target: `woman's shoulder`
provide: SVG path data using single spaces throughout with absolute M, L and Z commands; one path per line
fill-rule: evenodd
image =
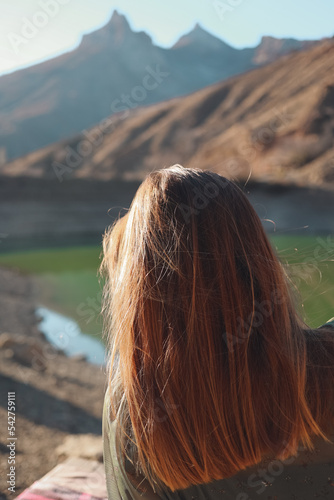
M 324 342 L 328 341 L 333 344 L 334 338 L 334 317 L 330 318 L 327 322 L 322 324 L 318 327 L 313 329 L 309 329 L 305 330 L 306 336 L 306 340 L 310 342 L 315 341 L 324 341 Z
M 334 328 L 334 317 L 333 317 L 327 321 L 327 322 L 323 324 L 318 328 L 327 328 L 329 327 Z
M 317 367 L 319 369 L 326 368 L 326 370 L 333 368 L 333 374 L 334 372 L 334 317 L 317 328 L 305 330 L 305 335 L 307 347 L 308 366 L 313 368 Z

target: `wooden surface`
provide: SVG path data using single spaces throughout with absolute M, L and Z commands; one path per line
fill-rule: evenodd
M 57 500 L 84 500 L 103 499 L 107 500 L 107 495 L 105 479 L 104 464 L 96 461 L 72 457 L 58 465 L 43 477 L 34 483 L 16 498 L 20 500 L 40 500 L 44 499 Z

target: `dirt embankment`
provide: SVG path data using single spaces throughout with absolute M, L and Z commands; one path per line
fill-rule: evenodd
M 0 341 L 2 345 L 0 349 L 0 419 L 1 423 L 0 446 L 0 457 L 2 473 L 0 477 L 0 499 L 12 499 L 27 487 L 42 476 L 63 459 L 56 450 L 69 435 L 86 434 L 101 435 L 101 418 L 106 376 L 105 369 L 81 360 L 71 359 L 58 352 L 49 345 L 39 331 L 34 313 L 36 292 L 32 281 L 28 277 L 10 270 L 0 268 Z M 15 417 L 16 455 L 15 459 L 16 485 L 15 494 L 8 492 L 7 475 L 9 471 L 8 456 L 9 456 L 7 423 L 8 419 L 7 406 L 8 392 L 15 392 Z M 7 331 L 12 339 L 19 335 L 20 349 L 16 350 L 15 345 L 10 345 L 4 335 Z M 34 345 L 32 352 L 28 348 Z
M 3 216 L 1 221 L 0 240 L 0 251 L 23 250 L 30 248 L 63 246 L 87 244 L 100 244 L 105 227 L 111 224 L 119 213 L 124 214 L 140 184 L 140 181 L 125 181 L 121 180 L 105 181 L 98 181 L 79 179 L 70 179 L 63 182 L 35 178 L 13 178 L 0 176 L 0 212 Z M 303 187 L 249 182 L 244 189 L 261 218 L 267 231 L 285 231 L 303 233 L 332 233 L 334 229 L 334 191 L 329 189 Z M 265 221 L 267 218 L 275 223 Z

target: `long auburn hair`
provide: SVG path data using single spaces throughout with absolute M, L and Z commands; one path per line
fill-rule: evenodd
M 299 443 L 312 450 L 312 436 L 318 436 L 330 442 L 327 433 L 333 424 L 334 350 L 332 329 L 309 330 L 298 314 L 287 274 L 266 236 L 261 221 L 244 193 L 235 183 L 214 172 L 174 165 L 150 173 L 140 186 L 127 213 L 116 220 L 104 235 L 101 271 L 105 278 L 102 310 L 110 354 L 108 367 L 111 413 L 122 431 L 122 451 L 153 486 L 166 485 L 171 491 L 232 476 L 240 470 L 258 463 L 268 453 L 282 460 L 296 454 Z

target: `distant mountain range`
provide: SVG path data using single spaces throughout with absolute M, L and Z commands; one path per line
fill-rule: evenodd
M 334 188 L 334 39 L 330 39 L 304 51 L 285 55 L 272 63 L 202 89 L 189 95 L 119 113 L 89 130 L 13 161 L 0 168 L 0 173 L 13 176 L 28 176 L 58 180 L 65 183 L 69 179 L 123 179 L 142 180 L 149 171 L 176 163 L 189 167 L 209 169 L 236 179 L 276 183 L 286 183 Z M 179 50 L 188 50 L 184 38 L 178 42 Z
M 198 24 L 187 34 L 181 37 L 175 45 L 168 49 L 156 46 L 145 32 L 133 32 L 126 18 L 115 10 L 110 20 L 103 28 L 84 36 L 77 49 L 37 65 L 0 77 L 0 164 L 84 131 L 114 113 L 125 115 L 129 110 L 177 97 L 186 95 L 227 78 L 269 63 L 285 53 L 317 45 L 320 41 L 300 41 L 292 39 L 281 40 L 270 37 L 263 37 L 259 45 L 253 48 L 235 49 L 206 31 Z

